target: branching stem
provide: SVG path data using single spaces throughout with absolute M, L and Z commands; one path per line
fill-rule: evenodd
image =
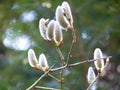
M 97 60 L 100 59 L 112 58 L 112 56 L 107 56 L 109 57 L 95 59 L 88 60 L 84 60 L 84 61 L 71 64 L 62 66 L 62 67 L 57 68 L 49 70 L 52 72 L 56 71 L 67 68 L 77 66 L 85 63 L 89 63 Z
M 29 90 L 33 88 L 41 79 L 47 75 L 51 76 L 53 78 L 58 81 L 60 81 L 60 90 L 62 90 L 62 86 L 63 82 L 62 83 L 63 80 L 63 70 L 66 68 L 77 66 L 84 63 L 87 63 L 95 61 L 99 59 L 104 59 L 108 58 L 108 59 L 113 57 L 111 56 L 107 56 L 109 57 L 95 59 L 87 60 L 80 62 L 75 63 L 67 65 L 67 64 L 63 66 L 58 68 L 52 69 L 55 65 L 55 64 L 52 65 L 48 71 L 47 71 L 41 76 L 28 88 L 25 90 Z M 53 76 L 48 73 L 51 72 L 57 71 L 60 70 L 62 71 L 60 74 L 60 80 L 59 80 Z M 91 88 L 91 87 L 96 81 L 100 75 L 98 74 L 96 78 L 93 82 L 94 83 L 91 83 L 87 89 L 88 90 Z M 105 66 L 105 69 L 108 64 L 108 61 Z
M 42 78 L 46 76 L 55 65 L 56 64 L 53 64 L 48 71 L 47 71 L 34 82 L 30 87 L 25 90 L 29 90 L 33 88 Z
M 56 78 L 56 77 L 49 73 L 48 72 L 48 76 L 49 76 L 55 80 L 59 82 L 60 82 L 60 80 Z
M 65 64 L 64 57 L 59 47 L 57 47 L 57 52 L 58 52 L 62 63 L 62 67 L 64 67 Z M 61 68 L 60 75 L 60 90 L 62 90 L 63 82 L 63 70 L 66 68 Z

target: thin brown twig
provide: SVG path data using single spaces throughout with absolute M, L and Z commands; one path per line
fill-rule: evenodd
M 25 90 L 29 90 L 33 88 L 42 78 L 46 76 L 55 65 L 56 64 L 53 64 L 48 71 L 47 71 L 34 82 L 30 87 Z
M 56 48 L 61 60 L 62 66 L 63 67 L 65 64 L 64 57 L 59 47 Z M 62 90 L 63 84 L 63 72 L 64 68 L 61 69 L 60 74 L 60 90 Z
M 72 25 L 72 33 L 73 39 L 71 44 L 70 49 L 68 53 L 67 60 L 67 66 L 69 64 L 69 60 L 73 47 L 76 42 L 76 36 L 75 32 L 76 34 L 74 27 Z
M 49 76 L 55 80 L 59 82 L 60 82 L 60 80 L 56 78 L 56 77 L 49 73 L 48 72 L 48 76 Z
M 85 63 L 89 63 L 97 60 L 100 59 L 112 58 L 112 56 L 107 56 L 109 57 L 100 58 L 96 59 L 86 60 L 79 62 L 71 64 L 70 63 L 67 67 L 67 64 L 61 67 L 49 70 L 52 71 L 50 72 L 56 71 L 67 68 L 77 66 Z
M 61 69 L 60 74 L 60 90 L 62 90 L 63 84 L 62 77 L 63 79 L 63 69 Z
M 63 66 L 58 68 L 52 69 L 49 71 L 52 72 L 56 71 L 67 68 L 67 65 L 65 65 Z
M 73 41 L 75 44 L 77 39 L 76 36 L 76 31 L 73 26 L 72 30 L 73 40 Z
M 61 90 L 59 89 L 53 88 L 40 86 L 35 86 L 35 88 L 40 89 L 41 89 L 44 90 L 42 89 L 47 90 Z
M 61 48 L 57 48 L 57 50 L 61 59 L 62 64 L 62 68 L 65 64 L 64 57 L 60 49 Z M 63 77 L 63 73 L 64 67 L 62 70 L 61 68 L 60 75 L 60 90 L 62 90 L 63 84 L 63 80 L 62 82 Z
M 65 64 L 64 57 L 59 47 L 56 48 L 61 60 L 62 66 L 63 67 Z M 63 72 L 64 68 L 61 69 L 60 74 L 60 90 L 62 90 L 63 84 Z
M 59 47 L 56 48 L 56 49 L 61 59 L 62 65 L 62 66 L 65 65 L 64 57 Z
M 69 67 L 73 67 L 84 63 L 96 61 L 96 60 L 101 59 L 112 58 L 112 56 L 109 56 L 107 57 L 95 59 L 87 60 L 81 62 L 73 63 L 75 64 L 70 64 Z

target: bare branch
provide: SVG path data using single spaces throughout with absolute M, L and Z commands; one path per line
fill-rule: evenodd
M 52 69 L 51 68 L 50 72 L 56 71 L 67 68 L 77 66 L 85 63 L 89 63 L 97 60 L 100 59 L 112 58 L 112 56 L 108 56 L 108 57 L 101 58 L 88 60 L 84 60 L 84 61 L 71 64 L 67 65 L 67 64 L 64 66 L 58 68 Z
M 35 86 L 35 88 L 47 90 L 59 90 L 61 89 L 57 89 L 48 87 L 39 86 Z
M 57 49 L 57 53 L 58 52 L 61 59 L 62 65 L 65 65 L 64 57 L 59 47 L 55 48 Z
M 109 56 L 107 57 L 95 59 L 87 60 L 81 62 L 73 63 L 75 64 L 70 64 L 69 67 L 73 67 L 81 64 L 86 63 L 92 62 L 97 60 L 100 59 L 112 58 L 112 56 Z
M 60 80 L 56 78 L 56 77 L 49 73 L 48 72 L 48 76 L 49 76 L 59 82 L 60 82 Z
M 75 31 L 74 27 L 72 25 L 72 33 L 73 39 L 71 44 L 70 49 L 68 53 L 67 60 L 67 66 L 69 64 L 69 60 L 73 47 L 76 42 L 76 38 Z
M 46 72 L 35 81 L 30 87 L 25 90 L 29 90 L 33 88 L 42 78 L 46 76 L 55 65 L 54 63 L 47 72 Z

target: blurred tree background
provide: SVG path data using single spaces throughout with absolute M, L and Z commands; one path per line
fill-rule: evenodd
M 64 0 L 0 0 L 0 90 L 24 90 L 30 86 L 39 76 L 43 74 L 43 72 L 35 70 L 28 65 L 27 58 L 27 52 L 30 47 L 35 50 L 37 57 L 38 57 L 40 53 L 44 53 L 48 60 L 50 66 L 57 61 L 59 67 L 59 56 L 56 51 L 54 45 L 45 41 L 40 35 L 38 26 L 40 18 L 45 17 L 43 18 L 55 19 L 55 11 L 57 6 L 61 4 Z M 120 90 L 120 33 L 120 0 L 67 0 L 71 7 L 74 19 L 74 26 L 77 31 L 76 35 L 77 37 L 77 42 L 72 53 L 72 58 L 70 59 L 70 63 L 81 61 L 88 59 L 93 59 L 93 52 L 95 48 L 100 47 L 103 52 L 105 56 L 112 56 L 110 63 L 106 71 L 103 76 L 99 80 L 99 82 L 95 86 L 96 90 Z M 64 90 L 85 90 L 88 85 L 86 78 L 88 66 L 93 66 L 94 68 L 94 63 L 87 63 L 64 71 L 64 75 L 65 81 L 64 86 Z M 64 39 L 64 43 L 61 49 L 65 57 L 66 57 L 69 50 L 70 46 L 72 40 L 71 31 L 63 31 Z M 59 88 L 59 83 L 48 77 L 45 77 L 38 85 L 54 87 Z M 60 72 L 54 72 L 56 77 Z

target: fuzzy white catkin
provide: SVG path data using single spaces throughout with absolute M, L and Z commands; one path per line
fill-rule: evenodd
M 44 71 L 48 70 L 49 66 L 45 55 L 43 53 L 42 54 L 41 53 L 39 57 L 39 61 L 40 69 L 41 67 L 43 71 Z
M 69 21 L 71 25 L 73 24 L 73 20 L 72 13 L 70 8 L 70 4 L 69 6 L 68 2 L 64 1 L 61 6 L 63 7 L 61 8 L 63 8 L 66 15 L 67 20 Z
M 94 59 L 98 59 L 95 61 L 94 62 L 95 66 L 98 71 L 100 70 L 100 72 L 103 70 L 104 66 L 104 60 L 103 59 L 99 59 L 99 58 L 103 58 L 103 55 L 101 49 L 97 48 L 96 48 L 94 52 Z
M 58 23 L 57 21 L 55 24 L 54 32 L 53 36 L 54 34 L 54 40 L 58 47 L 60 45 L 63 40 L 63 37 L 62 30 L 59 24 Z
M 46 36 L 49 41 L 52 41 L 53 39 L 53 35 L 55 23 L 56 21 L 55 20 L 51 20 L 48 25 L 48 30 L 46 32 Z
M 47 40 L 46 33 L 47 29 L 47 25 L 48 19 L 46 20 L 43 18 L 42 17 L 39 21 L 39 30 L 42 37 L 46 40 Z
M 64 11 L 62 7 L 60 6 L 59 5 L 56 9 L 55 16 L 56 16 L 56 20 L 60 25 L 62 28 L 62 29 L 67 30 L 67 28 L 69 24 L 69 23 L 65 16 L 64 15 Z
M 28 61 L 31 67 L 37 67 L 38 65 L 38 61 L 36 57 L 35 53 L 33 49 L 29 49 L 28 54 Z
M 89 84 L 91 83 L 95 80 L 96 76 L 94 72 L 92 67 L 89 67 L 87 76 L 87 80 Z

